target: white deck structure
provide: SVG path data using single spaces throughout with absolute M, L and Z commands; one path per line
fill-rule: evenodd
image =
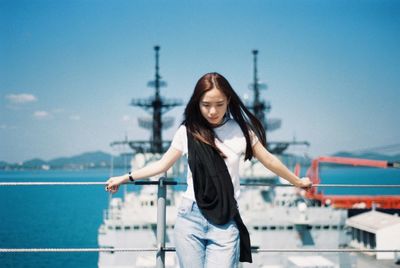
M 334 209 L 330 207 L 319 207 L 307 206 L 297 189 L 292 187 L 244 186 L 241 190 L 241 196 L 238 202 L 241 215 L 250 233 L 252 246 L 262 249 L 319 248 L 336 248 L 348 242 L 344 236 L 344 227 L 347 216 L 347 211 Z M 156 232 L 157 198 L 156 187 L 146 185 L 140 193 L 126 193 L 123 199 L 113 197 L 106 212 L 103 223 L 99 229 L 98 238 L 99 246 L 109 248 L 147 248 L 156 246 Z M 155 252 L 117 252 L 111 253 L 99 252 L 98 268 L 155 267 Z M 315 254 L 293 254 L 288 255 L 277 253 L 253 254 L 253 264 L 241 264 L 242 268 L 253 267 L 287 267 L 290 261 L 287 257 L 292 257 L 291 267 L 301 267 L 292 261 L 299 260 L 293 257 L 307 257 L 315 262 Z M 182 192 L 175 192 L 168 188 L 167 205 L 166 247 L 174 247 L 173 230 L 176 215 Z M 273 182 L 276 178 L 267 170 L 258 164 L 247 162 L 242 167 L 241 177 L 256 180 L 260 178 L 269 179 Z M 335 263 L 335 268 L 348 267 L 351 260 L 332 254 L 328 254 L 317 260 L 325 259 L 327 263 Z M 135 169 L 148 162 L 155 160 L 149 155 L 137 156 L 132 165 Z M 178 267 L 178 263 L 174 252 L 166 253 L 166 267 Z M 181 166 L 176 166 L 169 172 L 168 177 L 174 178 L 176 173 L 184 174 Z
M 351 238 L 350 246 L 360 249 L 374 249 L 385 250 L 400 249 L 400 217 L 398 216 L 376 211 L 369 211 L 347 219 L 346 221 L 346 225 L 351 228 Z M 393 259 L 397 258 L 394 252 L 379 252 L 375 254 L 377 259 Z

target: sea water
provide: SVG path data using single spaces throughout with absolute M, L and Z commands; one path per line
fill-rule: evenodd
M 88 186 L 20 186 L 0 187 L 0 248 L 98 248 L 97 235 L 98 229 L 103 219 L 103 211 L 107 206 L 109 195 L 101 185 L 92 185 Z M 0 254 L 0 267 L 97 267 L 98 253 L 14 253 Z M 89 182 L 106 181 L 109 175 L 109 170 L 93 170 L 71 171 L 49 170 L 51 171 L 0 171 L 0 182 Z
M 103 185 L 95 185 L 85 186 L 0 186 L 0 248 L 98 248 L 97 237 L 99 227 L 103 220 L 103 212 L 107 207 L 110 196 L 104 189 Z M 89 253 L 0 253 L 0 267 L 10 267 L 17 268 L 21 267 L 68 268 L 84 267 L 93 268 L 97 267 L 98 257 L 97 251 Z M 0 171 L 0 182 L 97 182 L 106 181 L 109 176 L 109 170 L 90 170 L 70 171 L 60 170 L 38 171 Z M 359 184 L 400 184 L 400 169 L 364 169 L 360 168 L 348 169 L 327 168 L 321 170 L 322 183 Z M 400 188 L 362 188 L 358 189 L 340 188 L 330 188 L 324 190 L 326 194 L 359 194 L 366 193 L 372 195 L 400 195 Z M 140 187 L 131 185 L 128 190 L 137 191 Z M 123 174 L 124 170 L 116 170 L 113 174 Z M 121 190 L 116 196 L 121 196 Z

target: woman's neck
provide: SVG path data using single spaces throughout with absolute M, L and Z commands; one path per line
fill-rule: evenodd
M 220 127 L 226 123 L 230 119 L 229 116 L 224 116 L 221 122 L 217 124 L 212 125 L 213 128 L 217 128 Z

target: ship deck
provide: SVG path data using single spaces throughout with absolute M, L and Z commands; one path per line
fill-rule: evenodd
M 400 263 L 396 264 L 394 260 L 378 260 L 372 255 L 368 255 L 361 253 L 353 253 L 356 257 L 357 260 L 356 267 L 369 268 L 378 268 L 376 267 L 383 268 L 398 268 L 400 267 Z

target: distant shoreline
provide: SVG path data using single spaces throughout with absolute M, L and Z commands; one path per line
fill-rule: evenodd
M 80 170 L 103 169 L 109 169 L 112 167 L 118 169 L 124 169 L 129 168 L 130 159 L 125 156 L 115 156 L 111 154 L 100 151 L 96 151 L 94 152 L 89 152 L 69 157 L 61 157 L 46 161 L 39 158 L 36 158 L 19 163 L 8 163 L 4 161 L 0 161 L 0 170 L 12 170 L 10 171 L 19 170 Z M 385 155 L 371 152 L 369 153 L 358 154 L 349 152 L 340 152 L 333 154 L 333 156 L 342 157 L 362 158 L 376 160 L 383 160 L 395 162 L 400 162 L 400 154 L 390 155 Z M 282 159 L 290 158 L 296 162 L 304 166 L 310 164 L 311 159 L 305 156 L 289 155 L 281 155 Z
M 31 168 L 20 166 L 8 166 L 4 167 L 0 167 L 0 171 L 50 171 L 54 170 L 67 171 L 71 171 L 90 170 L 96 170 L 109 169 L 112 167 L 108 166 L 88 167 L 37 167 Z M 127 169 L 127 167 L 123 166 L 114 166 L 113 169 Z

